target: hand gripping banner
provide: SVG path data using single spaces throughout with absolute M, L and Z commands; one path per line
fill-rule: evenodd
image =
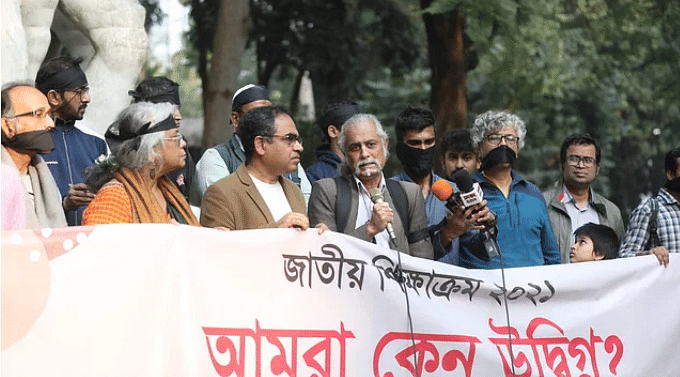
M 402 255 L 400 267 L 396 252 L 337 233 L 278 229 L 228 232 L 184 225 L 113 225 L 2 233 L 2 376 L 247 376 L 328 377 L 491 376 L 563 376 L 674 376 L 680 360 L 680 258 L 673 254 L 668 268 L 660 267 L 654 256 L 563 265 L 507 269 L 505 289 L 510 320 L 507 324 L 501 270 L 472 270 Z M 409 328 L 406 294 L 408 298 L 413 332 Z

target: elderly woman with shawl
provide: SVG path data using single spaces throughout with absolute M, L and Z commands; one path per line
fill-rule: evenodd
M 111 223 L 179 223 L 200 226 L 185 199 L 175 185 L 164 175 L 185 165 L 186 156 L 185 142 L 178 130 L 178 125 L 173 117 L 174 107 L 168 103 L 157 104 L 142 102 L 134 104 L 123 110 L 109 127 L 105 135 L 112 154 L 107 158 L 101 157 L 86 173 L 86 183 L 96 191 L 96 196 L 83 213 L 83 225 L 91 225 Z

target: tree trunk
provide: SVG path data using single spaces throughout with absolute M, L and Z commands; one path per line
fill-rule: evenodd
M 466 61 L 464 41 L 465 16 L 458 5 L 453 11 L 443 14 L 432 15 L 427 13 L 423 16 L 426 29 L 431 70 L 432 70 L 431 81 L 432 90 L 430 105 L 437 123 L 437 134 L 439 139 L 449 130 L 456 128 L 467 127 L 466 79 Z M 421 0 L 421 8 L 425 9 L 429 6 L 432 0 Z
M 221 0 L 217 20 L 217 26 L 213 40 L 213 54 L 208 75 L 208 83 L 204 82 L 204 128 L 202 144 L 203 148 L 207 148 L 223 142 L 229 138 L 233 132 L 233 128 L 229 123 L 232 96 L 236 89 L 237 81 L 241 66 L 241 57 L 246 44 L 250 25 L 249 20 L 249 0 Z
M 298 113 L 299 107 L 299 95 L 301 86 L 301 82 L 304 74 L 304 69 L 300 67 L 296 75 L 290 101 L 289 109 L 291 113 L 296 119 L 299 115 Z

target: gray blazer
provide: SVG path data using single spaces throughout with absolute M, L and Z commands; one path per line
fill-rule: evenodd
M 358 211 L 359 195 L 357 186 L 352 178 L 348 177 L 351 182 L 350 186 L 352 195 L 350 209 L 336 209 L 350 211 L 345 229 L 338 230 L 335 218 L 337 192 L 334 178 L 326 178 L 314 182 L 308 207 L 308 215 L 311 228 L 320 223 L 326 224 L 330 230 L 350 235 L 368 242 L 372 242 L 367 233 L 367 223 L 355 229 Z M 419 186 L 413 183 L 400 181 L 400 183 L 407 197 L 410 215 L 409 226 L 411 232 L 427 228 L 427 219 L 425 209 L 425 202 Z M 433 259 L 433 251 L 431 242 L 429 237 L 419 241 L 409 244 L 400 218 L 396 213 L 393 222 L 396 238 L 397 250 L 413 256 L 429 259 Z M 386 191 L 384 200 L 393 208 L 395 208 L 390 195 Z

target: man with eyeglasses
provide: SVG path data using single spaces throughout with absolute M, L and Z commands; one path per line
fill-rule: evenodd
M 207 149 L 196 164 L 195 174 L 190 191 L 190 203 L 195 206 L 201 206 L 202 197 L 207 189 L 212 184 L 236 171 L 239 166 L 245 161 L 244 148 L 239 137 L 238 129 L 242 118 L 252 109 L 259 107 L 272 105 L 268 90 L 263 86 L 249 84 L 237 90 L 234 94 L 232 101 L 232 109 L 230 117 L 230 121 L 234 129 L 234 133 L 231 139 L 226 142 Z M 302 191 L 307 201 L 312 187 L 302 167 L 299 163 L 297 169 L 284 176 L 294 182 Z
M 208 187 L 202 200 L 200 222 L 202 226 L 235 230 L 265 228 L 289 228 L 308 229 L 309 223 L 305 209 L 305 201 L 302 193 L 296 185 L 283 176 L 296 170 L 303 150 L 302 141 L 293 120 L 286 110 L 278 106 L 266 106 L 253 109 L 244 115 L 237 130 L 244 149 L 245 163 L 239 166 L 233 174 L 221 179 Z
M 472 177 L 480 186 L 487 201 L 487 207 L 496 214 L 498 231 L 497 240 L 503 260 L 503 267 L 518 267 L 560 263 L 560 255 L 550 223 L 545 200 L 540 191 L 536 186 L 519 175 L 512 167 L 519 151 L 523 147 L 526 130 L 524 122 L 517 116 L 505 111 L 487 111 L 476 118 L 470 132 L 472 140 L 482 159 L 480 168 Z M 481 259 L 477 255 L 484 255 L 484 234 L 469 232 L 460 237 L 460 265 L 467 268 L 493 269 L 501 267 L 501 260 L 498 255 L 487 260 Z
M 2 164 L 16 170 L 23 183 L 21 190 L 24 203 L 24 226 L 29 229 L 63 227 L 67 225 L 57 185 L 41 155 L 49 152 L 55 147 L 49 131 L 54 127 L 54 123 L 50 117 L 50 107 L 46 98 L 40 91 L 30 85 L 22 84 L 10 84 L 1 91 L 2 105 L 2 141 L 1 156 Z
M 544 193 L 552 226 L 561 255 L 562 263 L 570 263 L 571 246 L 574 242 L 574 232 L 583 225 L 590 223 L 605 225 L 613 229 L 621 240 L 625 229 L 620 210 L 614 203 L 593 191 L 592 184 L 599 172 L 599 164 L 601 151 L 595 140 L 588 134 L 579 133 L 567 137 L 562 143 L 560 153 L 560 167 L 562 171 L 562 179 L 556 183 L 553 188 Z
M 87 107 L 91 100 L 87 79 L 80 66 L 82 59 L 60 56 L 49 60 L 42 64 L 36 76 L 35 85 L 47 98 L 55 124 L 52 134 L 55 150 L 44 156 L 45 161 L 56 181 L 62 197 L 62 204 L 69 226 L 81 225 L 83 211 L 96 195 L 84 182 L 83 169 L 93 165 L 98 156 L 109 154 L 105 140 L 93 131 L 80 125 L 76 126 L 76 121 L 82 120 Z

